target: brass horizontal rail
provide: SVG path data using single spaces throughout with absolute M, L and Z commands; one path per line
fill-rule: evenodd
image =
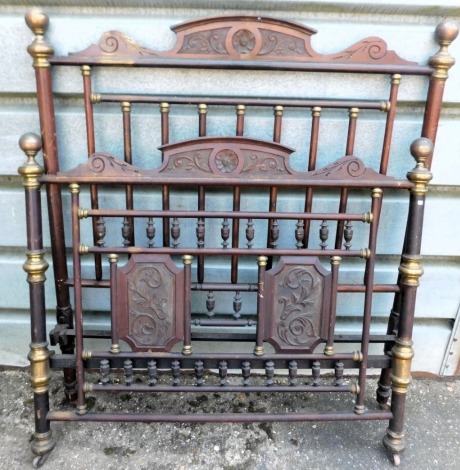
M 290 414 L 284 413 L 228 413 L 190 414 L 118 413 L 101 413 L 89 412 L 83 415 L 79 415 L 75 412 L 71 411 L 49 411 L 46 418 L 51 421 L 107 422 L 181 422 L 196 423 L 219 422 L 307 422 L 346 421 L 388 420 L 393 417 L 392 411 L 367 411 L 363 414 L 349 413 L 333 413 L 329 412 L 319 413 L 294 413 Z
M 268 107 L 275 106 L 307 108 L 316 107 L 336 109 L 348 109 L 353 107 L 363 109 L 387 110 L 389 102 L 385 100 L 374 100 L 316 99 L 273 97 L 259 97 L 197 96 L 158 95 L 140 94 L 124 94 L 102 93 L 93 93 L 90 100 L 94 103 L 108 103 L 112 102 L 116 103 L 125 102 L 135 103 L 154 104 L 166 103 L 171 104 L 183 104 L 196 105 L 200 104 L 230 106 L 234 106 L 238 105 Z
M 121 254 L 153 254 L 184 255 L 191 255 L 196 256 L 200 255 L 215 256 L 226 256 L 230 255 L 249 256 L 307 256 L 328 257 L 332 256 L 368 258 L 371 253 L 367 247 L 360 250 L 345 250 L 341 249 L 333 250 L 316 250 L 303 248 L 301 249 L 281 249 L 259 248 L 203 248 L 179 247 L 175 248 L 165 247 L 154 248 L 132 247 L 99 247 L 84 245 L 80 245 L 79 250 L 81 255 L 90 253 Z
M 89 57 L 80 58 L 71 55 L 67 56 L 54 56 L 49 58 L 49 62 L 53 65 L 65 65 L 69 66 L 76 65 L 114 66 L 118 67 L 123 66 L 137 67 L 202 69 L 233 70 L 262 70 L 285 71 L 304 71 L 348 73 L 390 74 L 415 75 L 431 75 L 435 70 L 429 66 L 413 65 L 399 65 L 359 64 L 345 64 L 318 62 L 305 63 L 281 61 L 264 61 L 244 60 L 244 61 L 181 59 L 146 57 L 124 60 L 117 57 L 112 58 L 106 57 L 101 58 Z
M 198 210 L 194 211 L 172 210 L 136 210 L 132 209 L 128 210 L 124 209 L 118 210 L 110 209 L 79 209 L 79 218 L 94 217 L 157 217 L 198 218 L 196 217 L 213 219 L 220 218 L 245 219 L 260 219 L 275 218 L 281 220 L 295 220 L 299 219 L 306 220 L 337 220 L 369 222 L 372 218 L 370 213 L 318 213 L 294 212 L 247 212 L 241 211 L 237 212 L 229 211 L 208 211 Z
M 243 392 L 262 393 L 285 392 L 291 393 L 300 392 L 318 393 L 325 392 L 346 392 L 356 394 L 357 388 L 356 384 L 344 385 L 330 385 L 332 386 L 320 385 L 316 386 L 312 385 L 274 385 L 270 386 L 264 385 L 257 386 L 253 385 L 243 386 L 245 385 L 203 385 L 199 386 L 193 385 L 157 385 L 153 386 L 138 384 L 127 385 L 119 384 L 109 384 L 105 385 L 85 383 L 84 388 L 85 392 L 137 392 L 141 393 L 174 392 L 185 392 L 204 393 L 208 392 L 239 393 Z
M 219 177 L 207 178 L 203 177 L 187 178 L 176 178 L 162 174 L 143 176 L 104 176 L 100 175 L 90 176 L 67 175 L 65 172 L 55 174 L 46 174 L 39 178 L 39 182 L 45 184 L 69 184 L 76 183 L 80 184 L 115 185 L 131 185 L 136 186 L 149 185 L 183 187 L 207 186 L 212 187 L 232 187 L 236 186 L 245 187 L 285 187 L 290 188 L 294 187 L 307 188 L 339 188 L 360 189 L 387 188 L 394 189 L 411 189 L 415 185 L 407 180 L 400 180 L 391 178 L 381 179 L 353 180 L 311 179 L 303 178 L 299 176 L 287 178 L 261 178 L 245 179 L 234 177 Z
M 246 292 L 257 292 L 257 284 L 253 283 L 240 283 L 236 284 L 226 283 L 192 283 L 191 286 L 192 291 L 210 291 L 233 292 L 237 291 Z M 337 291 L 344 293 L 364 293 L 367 287 L 363 284 L 338 284 Z M 81 279 L 81 283 L 82 287 L 89 288 L 110 288 L 110 280 Z M 371 290 L 375 293 L 396 293 L 400 292 L 400 287 L 396 284 L 374 284 Z M 73 286 L 75 285 L 74 279 L 70 278 L 66 280 L 66 285 Z

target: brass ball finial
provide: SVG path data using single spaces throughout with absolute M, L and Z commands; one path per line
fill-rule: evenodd
M 31 132 L 24 134 L 20 137 L 19 141 L 19 145 L 22 151 L 27 155 L 31 154 L 34 156 L 41 150 L 42 146 L 42 142 L 40 137 L 34 133 Z
M 430 139 L 424 137 L 420 137 L 414 141 L 411 145 L 410 150 L 411 154 L 417 162 L 425 162 L 429 158 L 430 158 L 433 153 L 434 146 Z
M 28 27 L 32 30 L 35 35 L 44 35 L 48 29 L 49 23 L 49 17 L 42 10 L 37 8 L 30 9 L 25 15 L 25 20 Z
M 40 176 L 44 173 L 44 169 L 39 165 L 35 159 L 36 155 L 42 149 L 42 142 L 40 137 L 33 133 L 27 133 L 22 135 L 19 141 L 19 145 L 21 149 L 27 156 L 27 161 L 21 166 L 18 169 L 19 174 L 23 177 L 23 184 L 26 188 L 33 189 L 39 187 L 38 178 Z
M 448 45 L 456 39 L 459 33 L 459 26 L 457 22 L 451 19 L 447 19 L 438 24 L 435 30 L 435 37 L 439 45 Z
M 411 193 L 417 196 L 424 196 L 427 191 L 427 187 L 433 176 L 427 167 L 426 164 L 432 156 L 434 147 L 432 141 L 424 136 L 415 140 L 412 144 L 410 148 L 411 153 L 417 163 L 415 167 L 407 173 L 407 177 L 415 186 L 411 189 Z

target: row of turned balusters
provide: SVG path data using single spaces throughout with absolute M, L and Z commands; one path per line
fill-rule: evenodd
M 133 225 L 128 218 L 124 217 L 121 231 L 124 246 L 129 246 L 133 244 Z M 96 222 L 96 243 L 99 248 L 105 245 L 106 228 L 104 219 L 100 216 Z M 170 232 L 173 247 L 177 248 L 180 244 L 179 240 L 181 235 L 180 221 L 176 218 L 173 218 L 171 223 Z M 300 249 L 304 248 L 305 229 L 303 220 L 297 220 L 295 231 L 296 248 Z M 155 245 L 154 241 L 156 233 L 155 223 L 153 218 L 148 218 L 146 228 L 147 246 L 152 249 Z M 271 221 L 270 238 L 270 248 L 277 249 L 280 232 L 278 221 L 275 219 Z M 197 243 L 198 248 L 204 248 L 205 242 L 205 222 L 203 218 L 198 218 L 196 231 Z M 320 247 L 324 250 L 326 249 L 329 236 L 329 228 L 327 220 L 323 220 L 319 229 Z M 221 229 L 222 248 L 228 248 L 231 231 L 228 218 L 224 218 Z M 247 249 L 252 249 L 255 235 L 254 223 L 252 219 L 248 219 L 245 232 Z M 344 248 L 348 251 L 351 247 L 351 243 L 353 235 L 353 229 L 351 221 L 347 221 L 344 228 L 343 239 L 344 237 Z
M 148 385 L 154 387 L 158 381 L 158 375 L 157 362 L 154 360 L 150 360 L 147 365 Z M 204 364 L 202 360 L 196 360 L 194 370 L 194 384 L 201 387 L 204 383 Z M 109 360 L 103 358 L 100 362 L 101 382 L 104 386 L 111 382 Z M 265 364 L 265 385 L 268 387 L 274 385 L 275 363 L 269 359 Z M 289 374 L 288 381 L 290 386 L 296 386 L 298 383 L 298 367 L 295 359 L 288 362 L 288 370 Z M 181 366 L 179 360 L 173 360 L 170 365 L 172 376 L 172 386 L 180 386 L 180 378 Z M 124 361 L 124 383 L 128 386 L 132 385 L 133 381 L 133 362 L 128 359 Z M 339 361 L 335 363 L 335 373 L 334 386 L 342 386 L 344 382 L 344 366 L 343 362 Z M 242 383 L 243 386 L 249 386 L 250 382 L 251 366 L 250 361 L 243 361 L 241 365 Z M 219 377 L 221 386 L 226 386 L 228 382 L 228 369 L 226 360 L 222 360 L 218 364 Z M 319 360 L 312 363 L 312 377 L 311 386 L 320 386 L 320 378 L 321 366 Z

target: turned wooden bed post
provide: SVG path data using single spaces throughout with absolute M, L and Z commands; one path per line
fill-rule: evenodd
M 439 51 L 429 59 L 429 63 L 434 69 L 430 79 L 423 124 L 421 136 L 430 139 L 434 147 L 436 138 L 438 125 L 442 106 L 442 102 L 445 84 L 448 77 L 448 71 L 455 64 L 455 60 L 450 54 L 447 48 L 458 36 L 459 28 L 456 22 L 449 20 L 445 20 L 438 25 L 435 31 L 435 38 L 440 47 Z M 390 396 L 390 386 L 391 382 L 389 369 L 382 369 L 377 391 L 377 400 L 381 408 L 388 407 L 387 403 Z M 401 307 L 401 294 L 396 294 L 388 324 L 387 334 L 393 334 L 397 329 L 399 322 Z M 427 169 L 431 169 L 433 152 L 431 152 L 425 164 Z M 393 344 L 390 342 L 385 345 L 385 353 L 390 354 Z M 407 229 L 404 247 L 407 244 Z M 398 284 L 400 284 L 401 276 L 398 276 Z M 403 254 L 407 250 L 403 247 Z
M 31 9 L 25 16 L 26 23 L 35 35 L 35 39 L 29 46 L 27 50 L 34 60 L 33 65 L 35 72 L 39 115 L 43 146 L 43 155 L 45 172 L 53 174 L 58 173 L 59 169 L 54 112 L 54 106 L 52 86 L 51 67 L 48 58 L 54 54 L 53 47 L 43 38 L 48 28 L 49 22 L 48 16 L 38 9 Z M 73 315 L 70 303 L 69 288 L 66 283 L 68 276 L 65 248 L 64 231 L 61 192 L 59 185 L 46 185 L 53 264 L 57 306 L 57 325 L 68 325 L 68 328 L 73 328 Z M 76 378 L 74 369 L 64 369 L 64 378 L 66 394 L 69 399 L 74 399 L 76 395 Z M 61 351 L 65 354 L 74 354 L 74 341 L 72 337 L 66 336 L 59 341 Z
M 22 268 L 27 272 L 27 280 L 29 284 L 30 306 L 31 336 L 30 351 L 28 357 L 30 361 L 30 380 L 32 385 L 34 396 L 35 428 L 34 436 L 31 446 L 33 453 L 37 456 L 34 461 L 34 466 L 41 466 L 55 446 L 56 442 L 52 435 L 47 414 L 49 410 L 49 384 L 51 379 L 49 359 L 52 353 L 48 349 L 46 330 L 46 313 L 44 284 L 46 279 L 45 273 L 49 265 L 45 259 L 42 238 L 41 202 L 39 177 L 44 173 L 44 169 L 36 162 L 35 157 L 41 148 L 41 139 L 34 133 L 23 134 L 19 142 L 20 147 L 27 156 L 29 160 L 17 170 L 22 177 L 25 190 L 27 237 L 27 259 Z
M 423 274 L 420 255 L 425 201 L 428 184 L 432 178 L 432 174 L 426 166 L 433 153 L 433 144 L 430 139 L 424 137 L 415 140 L 411 146 L 411 152 L 417 163 L 415 168 L 407 173 L 407 178 L 415 185 L 410 191 L 409 214 L 404 251 L 399 268 L 400 304 L 399 321 L 397 327 L 397 336 L 391 352 L 393 362 L 390 375 L 392 392 L 391 399 L 391 410 L 394 416 L 390 421 L 387 433 L 383 440 L 384 445 L 391 453 L 395 464 L 399 464 L 399 454 L 405 450 L 404 428 L 406 395 L 411 381 L 411 361 L 414 355 L 412 337 L 414 319 L 416 295 L 419 279 Z

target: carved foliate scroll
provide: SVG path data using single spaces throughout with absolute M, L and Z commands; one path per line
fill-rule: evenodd
M 300 172 L 292 169 L 288 161 L 293 150 L 277 143 L 242 137 L 229 136 L 231 137 L 205 137 L 161 146 L 164 161 L 161 167 L 152 170 L 135 167 L 107 153 L 98 152 L 94 154 L 84 163 L 67 172 L 59 172 L 57 176 L 68 177 L 80 182 L 122 181 L 127 183 L 140 182 L 150 178 L 152 182 L 158 179 L 170 177 L 193 180 L 197 178 L 204 179 L 228 178 L 251 179 L 272 179 L 281 177 L 285 183 L 292 179 L 301 178 L 305 181 L 348 181 L 375 182 L 382 185 L 386 183 L 392 184 L 395 178 L 380 174 L 371 168 L 367 168 L 362 160 L 352 155 L 343 157 L 324 167 L 308 172 Z
M 161 147 L 165 162 L 159 172 L 164 174 L 172 173 L 176 176 L 232 177 L 253 175 L 259 177 L 283 176 L 296 173 L 290 168 L 288 160 L 293 150 L 289 148 L 276 143 L 240 137 L 202 138 L 182 143 L 166 145 Z
M 400 58 L 394 51 L 388 50 L 385 41 L 377 37 L 368 37 L 339 52 L 331 54 L 319 54 L 311 47 L 311 36 L 317 34 L 315 30 L 299 23 L 268 17 L 240 15 L 238 16 L 217 16 L 186 22 L 171 28 L 177 35 L 175 47 L 169 51 L 156 51 L 146 48 L 119 31 L 110 31 L 102 34 L 98 44 L 92 45 L 83 51 L 71 54 L 72 59 L 92 59 L 105 63 L 123 62 L 130 59 L 140 63 L 150 59 L 155 61 L 165 59 L 199 59 L 243 61 L 247 60 L 280 61 L 311 63 L 322 63 L 386 65 L 414 65 L 415 63 Z
M 132 255 L 128 263 L 117 271 L 119 299 L 118 305 L 120 332 L 120 338 L 124 340 L 135 350 L 170 351 L 174 344 L 183 339 L 183 302 L 184 280 L 183 271 L 175 266 L 170 257 L 166 255 Z
M 310 353 L 321 341 L 326 339 L 330 312 L 329 300 L 330 294 L 330 273 L 324 269 L 317 258 L 309 257 L 281 257 L 277 266 L 265 273 L 265 292 L 270 292 L 265 301 L 266 320 L 265 329 L 265 340 L 272 344 L 278 352 L 287 352 Z

